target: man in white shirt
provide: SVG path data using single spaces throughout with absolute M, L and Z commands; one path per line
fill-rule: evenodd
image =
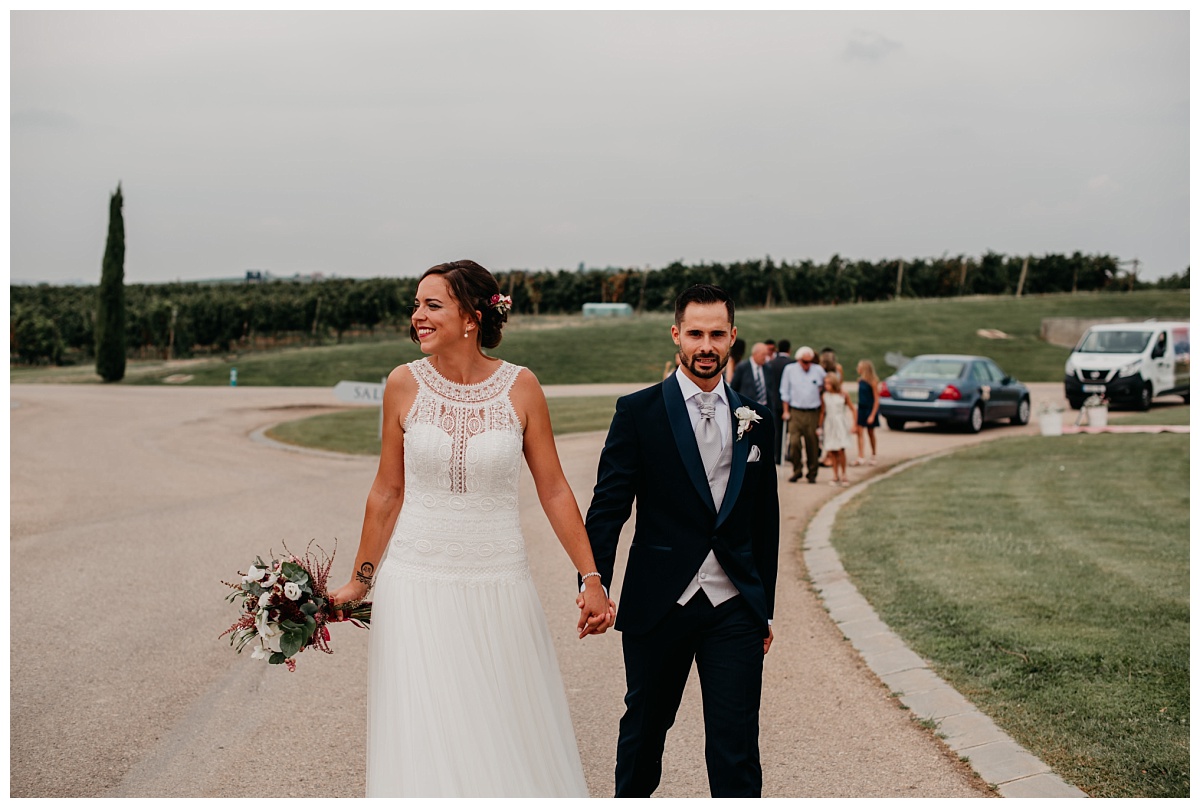
M 796 482 L 804 475 L 801 451 L 803 447 L 808 469 L 807 477 L 809 484 L 815 484 L 819 467 L 819 449 L 817 432 L 823 405 L 822 394 L 824 390 L 825 371 L 815 363 L 815 353 L 811 347 L 805 346 L 796 351 L 796 362 L 785 366 L 780 384 L 780 395 L 783 411 L 782 418 L 788 422 L 789 450 L 793 473 L 788 482 Z

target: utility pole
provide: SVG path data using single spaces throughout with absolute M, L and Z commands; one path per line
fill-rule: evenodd
M 175 338 L 175 333 L 178 311 L 178 305 L 173 304 L 172 306 L 169 333 L 169 341 L 166 358 L 168 361 L 174 359 L 173 349 Z
M 897 275 L 895 295 L 894 294 L 895 299 L 899 299 L 901 296 L 902 283 L 904 264 L 902 258 L 899 262 Z
M 1019 279 L 1016 295 L 1018 298 L 1022 296 L 1024 284 L 1026 279 L 1029 261 L 1029 257 L 1025 257 L 1023 261 L 1022 268 Z
M 960 267 L 961 271 L 960 276 L 960 289 L 959 294 L 962 295 L 964 290 L 967 271 L 967 263 L 965 257 L 961 257 L 960 260 Z

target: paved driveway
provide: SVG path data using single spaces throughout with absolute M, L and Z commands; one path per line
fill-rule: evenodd
M 332 408 L 330 391 L 310 388 L 177 388 L 31 385 L 11 387 L 10 600 L 11 796 L 358 796 L 364 789 L 366 631 L 334 626 L 334 656 L 303 653 L 295 674 L 236 655 L 218 635 L 235 616 L 220 582 L 271 548 L 301 549 L 308 539 L 340 539 L 335 578 L 347 578 L 376 461 L 292 453 L 248 439 L 263 426 Z M 802 578 L 798 531 L 834 488 L 781 482 L 784 528 L 774 647 L 767 659 L 762 731 L 766 797 L 983 796 L 970 773 L 902 712 L 833 626 Z M 556 641 L 591 793 L 608 797 L 624 686 L 618 634 L 578 641 L 574 636 L 573 569 L 551 533 L 525 473 L 522 510 L 533 571 Z M 662 796 L 707 796 L 698 692 L 694 676 L 668 744 Z M 917 430 L 900 434 L 879 430 L 882 465 L 955 445 L 1034 430 L 1002 427 L 974 436 Z M 583 508 L 589 500 L 602 434 L 561 437 L 562 462 Z M 1056 384 L 1034 393 L 1058 397 Z

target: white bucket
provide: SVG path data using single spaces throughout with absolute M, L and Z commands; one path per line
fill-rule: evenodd
M 1048 412 L 1039 415 L 1039 423 L 1042 436 L 1061 436 L 1063 433 L 1062 414 L 1057 412 Z
M 1087 425 L 1093 427 L 1103 427 L 1107 426 L 1108 418 L 1108 408 L 1105 406 L 1087 408 Z

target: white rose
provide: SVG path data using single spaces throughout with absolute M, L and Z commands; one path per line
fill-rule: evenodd
M 265 579 L 267 580 L 261 582 L 261 586 L 266 589 L 269 589 L 274 586 L 279 577 L 277 573 L 272 573 Z
M 253 566 L 251 566 L 245 576 L 243 576 L 243 581 L 248 583 L 251 582 L 256 582 L 261 579 L 265 571 Z
M 283 591 L 284 595 L 290 600 L 295 601 L 301 597 L 303 593 L 299 586 L 291 581 L 284 584 Z
M 271 592 L 265 592 L 259 596 L 258 603 L 258 608 L 261 612 L 265 612 L 269 607 L 268 603 Z

